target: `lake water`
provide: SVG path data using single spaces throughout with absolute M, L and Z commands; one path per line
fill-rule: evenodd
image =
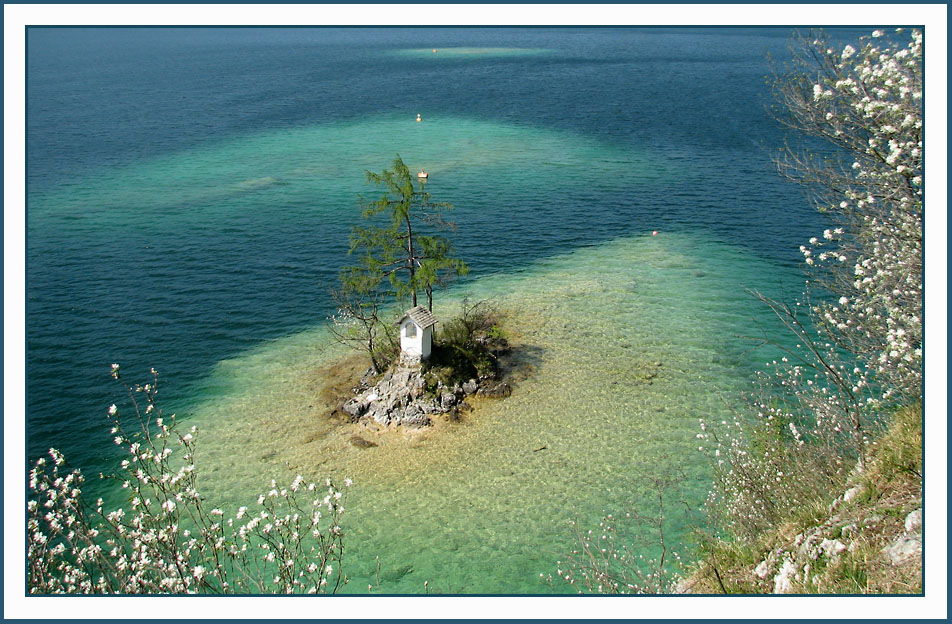
M 27 390 L 28 458 L 54 446 L 91 474 L 115 465 L 104 409 L 123 395 L 108 373 L 110 362 L 121 362 L 126 379 L 145 381 L 150 366 L 161 371 L 163 406 L 203 431 L 198 461 L 207 493 L 229 505 L 249 502 L 273 478 L 331 475 L 355 479 L 347 514 L 349 591 L 365 591 L 380 558 L 382 592 L 413 593 L 429 588 L 454 593 L 547 593 L 569 589 L 540 582 L 572 546 L 571 520 L 596 528 L 601 515 L 634 506 L 649 514 L 644 491 L 654 480 L 684 473 L 669 495 L 697 509 L 705 495 L 706 462 L 696 447 L 697 419 L 722 415 L 770 354 L 747 337 L 779 331 L 745 289 L 799 293 L 798 245 L 825 226 L 796 187 L 779 179 L 770 158 L 783 136 L 768 113 L 767 54 L 783 57 L 790 33 L 785 29 L 30 29 L 28 33 Z M 464 296 L 493 299 L 508 313 L 535 371 L 506 401 L 482 403 L 473 414 L 425 433 L 382 436 L 376 448 L 359 449 L 346 443 L 351 431 L 321 418 L 314 406 L 321 368 L 343 354 L 324 329 L 331 307 L 327 291 L 347 257 L 348 232 L 360 218 L 358 193 L 370 194 L 363 171 L 386 169 L 398 152 L 412 169 L 426 168 L 433 199 L 453 202 L 457 250 L 473 269 L 469 277 L 437 295 L 437 316 L 451 316 Z M 670 531 L 674 544 L 684 537 L 690 519 L 676 511 Z

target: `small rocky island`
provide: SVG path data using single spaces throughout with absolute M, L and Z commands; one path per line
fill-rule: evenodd
M 396 322 L 400 329 L 400 354 L 392 366 L 380 375 L 370 368 L 352 390 L 354 394 L 337 408 L 352 421 L 371 426 L 419 428 L 429 426 L 435 416 L 445 415 L 448 420 L 458 420 L 461 413 L 471 408 L 466 398 L 475 395 L 493 398 L 508 397 L 511 393 L 512 348 L 500 325 L 500 315 L 484 302 L 470 306 L 464 303 L 462 316 L 450 320 L 434 341 L 434 327 L 439 321 L 426 307 L 415 306 Z

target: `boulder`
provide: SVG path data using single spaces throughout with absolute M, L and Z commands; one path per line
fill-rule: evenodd
M 368 387 L 376 373 L 373 367 L 369 367 L 361 378 L 360 383 L 361 387 Z
M 844 493 L 843 498 L 843 502 L 848 502 L 854 498 L 859 495 L 862 490 L 861 486 L 858 485 L 851 488 Z
M 780 569 L 774 577 L 774 584 L 773 593 L 778 594 L 788 593 L 792 587 L 792 580 L 797 571 L 797 567 L 792 560 L 785 558 Z
M 365 410 L 366 405 L 356 398 L 352 398 L 343 404 L 340 409 L 354 418 L 358 418 Z
M 907 532 L 916 532 L 920 530 L 922 525 L 922 510 L 918 509 L 908 514 L 905 520 L 904 527 Z
M 847 547 L 841 542 L 837 540 L 824 539 L 819 546 L 820 550 L 828 557 L 835 557 L 845 551 Z
M 430 420 L 419 406 L 412 404 L 403 410 L 403 413 L 400 419 L 400 423 L 414 426 L 424 426 L 429 424 Z
M 501 398 L 511 396 L 512 388 L 508 383 L 503 382 L 492 386 L 481 388 L 478 392 L 479 395 L 493 398 Z
M 447 411 L 433 399 L 419 400 L 416 403 L 422 410 L 425 414 L 430 415 L 441 413 Z
M 444 410 L 448 410 L 454 406 L 457 402 L 457 398 L 455 394 L 451 392 L 447 391 L 443 391 L 440 395 L 440 405 Z
M 921 538 L 918 536 L 901 536 L 892 544 L 883 549 L 883 552 L 894 565 L 901 565 L 921 557 L 922 549 Z
M 475 394 L 479 388 L 478 382 L 474 379 L 470 379 L 462 385 L 462 389 L 464 394 L 469 395 Z

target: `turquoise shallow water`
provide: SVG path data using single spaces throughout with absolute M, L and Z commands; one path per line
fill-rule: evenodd
M 351 591 L 364 591 L 380 556 L 384 592 L 420 592 L 425 580 L 440 591 L 502 593 L 558 592 L 538 580 L 571 545 L 569 519 L 596 526 L 601 514 L 626 507 L 657 474 L 687 473 L 675 496 L 695 505 L 703 498 L 705 468 L 694 445 L 697 417 L 720 413 L 767 355 L 742 338 L 770 323 L 743 287 L 797 289 L 797 245 L 824 228 L 800 193 L 776 177 L 769 153 L 782 137 L 766 112 L 765 50 L 782 56 L 788 33 L 780 29 L 697 30 L 583 29 L 147 29 L 79 30 L 31 29 L 28 46 L 27 375 L 27 454 L 31 459 L 54 445 L 90 474 L 110 469 L 117 460 L 102 413 L 124 395 L 108 377 L 109 363 L 120 362 L 128 380 L 142 381 L 151 366 L 162 373 L 162 404 L 204 430 L 200 456 L 208 490 L 233 505 L 249 501 L 272 477 L 335 474 L 356 480 L 348 512 Z M 361 450 L 346 443 L 351 434 L 317 414 L 322 367 L 343 354 L 323 328 L 332 309 L 327 292 L 347 258 L 347 234 L 359 218 L 359 195 L 374 196 L 363 175 L 387 167 L 398 152 L 412 169 L 426 168 L 433 199 L 455 203 L 456 248 L 473 273 L 437 299 L 437 314 L 451 316 L 463 296 L 492 297 L 509 312 L 535 372 L 507 401 L 483 404 L 471 418 L 411 436 L 381 436 L 379 447 Z M 684 516 L 672 518 L 672 535 L 684 535 Z
M 742 288 L 770 288 L 761 270 L 735 249 L 693 233 L 624 238 L 538 262 L 515 275 L 484 277 L 443 297 L 434 311 L 445 318 L 453 314 L 460 297 L 489 298 L 507 311 L 522 351 L 536 371 L 504 401 L 483 400 L 461 423 L 441 423 L 433 430 L 376 434 L 359 427 L 328 422 L 316 404 L 322 365 L 340 355 L 321 329 L 291 336 L 221 364 L 212 377 L 214 385 L 228 389 L 223 396 L 197 405 L 194 421 L 204 430 L 201 455 L 207 484 L 235 506 L 261 486 L 261 475 L 327 474 L 356 480 L 347 508 L 350 591 L 366 591 L 367 584 L 377 585 L 376 558 L 381 562 L 379 592 L 422 593 L 425 580 L 431 589 L 454 593 L 544 593 L 569 589 L 539 581 L 574 546 L 569 519 L 596 530 L 602 514 L 635 509 L 648 516 L 655 511 L 645 495 L 659 478 L 676 481 L 665 494 L 670 507 L 666 539 L 679 547 L 691 524 L 682 504 L 698 509 L 706 492 L 706 465 L 695 445 L 699 418 L 729 417 L 727 406 L 750 382 L 750 370 L 771 354 L 745 338 L 765 315 Z M 362 450 L 348 443 L 355 432 L 380 446 Z

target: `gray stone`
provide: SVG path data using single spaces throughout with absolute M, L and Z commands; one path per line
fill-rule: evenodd
M 400 421 L 401 423 L 416 426 L 423 426 L 429 424 L 429 419 L 420 407 L 414 404 L 412 404 L 404 409 Z
M 817 531 L 809 535 L 798 548 L 797 557 L 799 560 L 814 559 L 818 556 L 819 552 L 815 547 L 819 545 L 822 540 L 822 537 Z
M 920 530 L 922 525 L 922 509 L 918 509 L 907 515 L 904 524 L 905 530 L 908 532 L 915 532 Z
M 883 549 L 884 554 L 889 558 L 893 565 L 901 565 L 921 557 L 922 550 L 921 539 L 919 536 L 900 536 L 893 544 Z
M 370 386 L 369 385 L 376 373 L 373 367 L 369 367 L 360 380 L 360 385 L 364 387 Z
M 469 395 L 475 394 L 479 387 L 475 379 L 470 379 L 462 385 L 462 389 L 464 394 Z
M 848 502 L 857 496 L 862 490 L 861 486 L 857 485 L 849 489 L 844 493 L 843 498 L 843 502 Z
M 755 575 L 761 579 L 766 579 L 770 573 L 770 569 L 768 559 L 763 560 L 754 570 Z
M 490 387 L 480 388 L 478 395 L 494 398 L 501 398 L 510 396 L 512 391 L 511 386 L 507 383 L 503 382 Z
M 447 410 L 454 406 L 457 402 L 457 398 L 455 394 L 451 392 L 447 391 L 443 391 L 440 395 L 440 404 L 442 408 Z
M 828 557 L 835 557 L 837 556 L 846 550 L 846 546 L 838 540 L 823 539 L 819 546 L 820 550 Z
M 355 418 L 359 417 L 364 412 L 365 406 L 362 402 L 358 401 L 355 397 L 343 403 L 341 409 L 346 413 Z
M 789 559 L 784 559 L 783 564 L 774 578 L 774 586 L 773 593 L 777 594 L 781 594 L 789 592 L 792 586 L 791 580 L 797 571 L 797 566 Z
M 841 531 L 841 535 L 845 538 L 849 538 L 854 537 L 859 534 L 859 529 L 855 522 L 842 527 Z
M 444 408 L 433 399 L 425 399 L 427 400 L 417 401 L 415 404 L 419 406 L 425 414 L 430 415 L 442 413 L 448 410 L 444 409 Z

